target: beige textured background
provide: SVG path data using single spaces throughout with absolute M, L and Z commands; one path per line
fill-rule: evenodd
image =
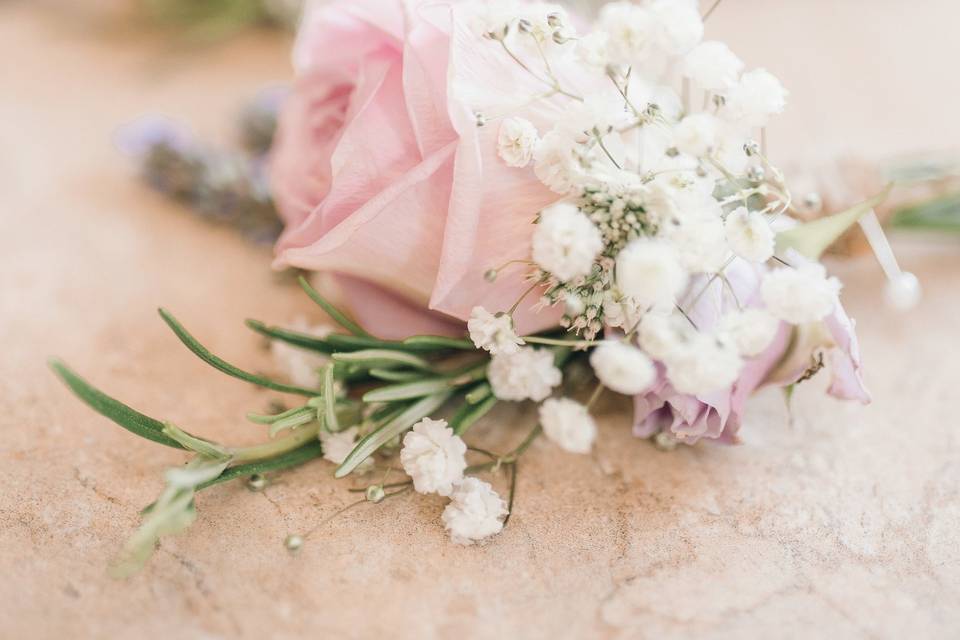
M 227 141 L 239 101 L 288 72 L 282 40 L 256 33 L 213 50 L 172 52 L 156 38 L 96 33 L 31 2 L 0 5 L 0 458 L 5 483 L 0 499 L 0 638 L 522 637 L 708 638 L 947 638 L 960 636 L 960 449 L 956 427 L 958 238 L 900 239 L 902 261 L 920 276 L 928 293 L 915 313 L 895 316 L 880 306 L 880 272 L 868 258 L 836 266 L 846 281 L 845 302 L 858 321 L 875 403 L 866 409 L 821 399 L 822 379 L 798 390 L 792 425 L 777 393 L 755 399 L 737 448 L 700 447 L 663 453 L 629 435 L 626 416 L 611 405 L 595 457 L 570 457 L 540 441 L 530 450 L 520 475 L 517 512 L 506 531 L 485 546 L 464 549 L 449 544 L 439 524 L 441 501 L 416 495 L 352 511 L 319 530 L 296 557 L 281 547 L 284 536 L 309 529 L 353 498 L 321 462 L 284 475 L 261 494 L 232 483 L 201 494 L 198 521 L 187 535 L 165 541 L 146 571 L 125 583 L 108 579 L 104 568 L 161 487 L 160 471 L 183 460 L 180 453 L 136 439 L 79 405 L 45 369 L 46 356 L 59 354 L 89 378 L 149 414 L 166 417 L 212 438 L 253 442 L 259 433 L 241 418 L 273 397 L 213 372 L 182 349 L 155 316 L 154 307 L 165 304 L 214 350 L 249 367 L 268 368 L 270 360 L 240 321 L 247 316 L 280 323 L 313 309 L 267 270 L 268 255 L 225 231 L 201 224 L 138 185 L 109 142 L 114 126 L 150 109 L 183 118 L 209 139 Z M 960 59 L 955 10 L 948 1 L 727 2 L 710 24 L 711 36 L 739 33 L 736 47 L 750 63 L 765 63 L 793 89 L 792 105 L 770 136 L 780 158 L 858 148 L 868 155 L 960 144 L 956 121 L 960 98 L 951 62 Z M 504 448 L 519 438 L 530 417 L 502 412 L 470 433 L 475 440 Z

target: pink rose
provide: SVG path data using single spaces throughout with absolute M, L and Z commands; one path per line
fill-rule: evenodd
M 531 120 L 542 132 L 569 105 L 561 98 L 537 101 L 534 105 L 517 107 L 517 98 L 536 90 L 529 77 L 492 42 L 476 34 L 467 7 L 450 2 L 403 2 L 399 0 L 346 0 L 309 5 L 294 49 L 297 84 L 282 113 L 271 163 L 271 175 L 277 202 L 287 227 L 276 248 L 278 267 L 294 266 L 331 274 L 340 284 L 345 303 L 367 329 L 385 337 L 400 337 L 421 331 L 457 333 L 475 304 L 497 311 L 510 308 L 528 286 L 522 266 L 507 270 L 492 284 L 483 279 L 484 272 L 510 260 L 527 258 L 536 213 L 559 198 L 537 180 L 531 167 L 510 168 L 497 156 L 497 122 L 478 128 L 476 114 L 506 112 Z M 555 325 L 560 312 L 531 310 L 538 297 L 534 292 L 515 316 L 521 334 Z M 409 310 L 401 320 L 377 309 L 384 298 Z

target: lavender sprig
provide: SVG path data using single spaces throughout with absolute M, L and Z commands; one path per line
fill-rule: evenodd
M 242 115 L 239 135 L 244 151 L 232 152 L 205 147 L 182 127 L 165 118 L 146 117 L 123 128 L 116 138 L 121 150 L 138 161 L 143 180 L 155 190 L 186 206 L 202 219 L 235 227 L 247 238 L 259 244 L 272 244 L 283 229 L 270 192 L 266 169 L 265 153 L 269 150 L 276 125 L 276 115 L 285 90 L 273 89 L 264 92 L 246 107 Z

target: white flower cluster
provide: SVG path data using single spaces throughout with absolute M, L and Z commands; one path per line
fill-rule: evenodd
M 597 427 L 586 406 L 569 398 L 549 398 L 540 405 L 539 412 L 540 423 L 546 437 L 568 452 L 582 454 L 589 453 L 596 438 L 597 432 Z
M 505 118 L 500 127 L 498 139 L 498 153 L 500 157 L 508 166 L 518 168 L 526 167 L 532 159 L 534 151 L 539 143 L 539 135 L 535 126 L 528 120 L 516 117 Z
M 508 514 L 506 504 L 500 496 L 495 492 L 490 484 L 473 477 L 467 477 L 459 484 L 451 496 L 451 501 L 445 508 L 441 516 L 443 523 L 450 534 L 452 541 L 458 544 L 468 545 L 498 533 L 502 530 L 504 517 Z
M 421 493 L 436 493 L 443 496 L 449 496 L 455 485 L 463 479 L 463 473 L 466 466 L 466 445 L 447 425 L 446 421 L 426 418 L 419 422 L 405 435 L 400 456 L 401 463 L 406 473 L 412 478 L 415 490 Z
M 400 459 L 404 470 L 411 478 L 416 492 L 427 494 L 435 493 L 450 498 L 450 502 L 443 511 L 442 520 L 453 541 L 459 544 L 469 544 L 498 533 L 503 528 L 503 520 L 507 513 L 506 504 L 488 483 L 472 477 L 465 477 L 467 444 L 447 426 L 446 421 L 423 418 L 404 436 Z
M 475 307 L 472 311 L 467 325 L 471 340 L 478 349 L 484 349 L 494 355 L 499 354 L 515 354 L 525 342 L 515 334 L 512 318 L 509 314 L 503 313 L 494 315 L 482 307 Z
M 530 3 L 511 20 L 500 15 L 487 33 L 517 59 L 527 72 L 553 84 L 554 91 L 541 99 L 560 106 L 548 129 L 538 131 L 522 110 L 503 119 L 497 139 L 498 154 L 509 167 L 530 172 L 558 196 L 558 203 L 541 210 L 531 242 L 535 277 L 546 283 L 545 303 L 566 305 L 562 325 L 592 341 L 605 330 L 618 329 L 623 339 L 602 342 L 591 356 L 591 365 L 605 387 L 627 395 L 642 393 L 662 378 L 680 393 L 705 394 L 732 386 L 747 361 L 761 354 L 773 341 L 782 323 L 799 324 L 820 321 L 834 310 L 840 285 L 816 263 L 777 264 L 775 227 L 790 211 L 791 199 L 781 173 L 771 165 L 754 137 L 786 104 L 787 93 L 775 76 L 763 69 L 745 70 L 743 62 L 723 42 L 703 41 L 704 26 L 695 0 L 625 0 L 605 4 L 591 32 L 575 35 L 566 15 L 550 5 Z M 474 342 L 496 354 L 488 372 L 495 395 L 501 399 L 542 401 L 561 380 L 545 352 L 520 347 L 504 321 L 495 327 L 489 320 L 485 331 L 470 329 Z M 556 440 L 572 450 L 581 449 L 566 436 L 575 413 L 554 403 L 541 410 Z M 739 295 L 727 276 L 733 263 L 753 269 L 761 283 L 759 294 Z M 705 326 L 697 325 L 695 308 L 709 289 L 708 304 L 719 310 Z M 536 55 L 527 58 L 523 43 L 532 44 Z
M 488 368 L 487 375 L 494 394 L 502 400 L 516 401 L 531 400 L 539 402 L 549 396 L 552 389 L 562 382 L 562 372 L 554 365 L 554 354 L 549 350 L 530 347 L 522 347 L 515 353 L 494 355 Z
M 626 343 L 611 340 L 603 342 L 593 350 L 590 356 L 590 363 L 599 380 L 607 387 L 616 392 L 627 395 L 639 394 L 648 389 L 656 379 L 656 369 L 651 359 L 639 349 Z
M 533 260 L 545 271 L 549 272 L 559 280 L 565 282 L 589 275 L 593 269 L 596 259 L 605 246 L 599 230 L 575 204 L 564 202 L 549 207 L 542 212 L 540 221 L 533 235 L 532 244 Z

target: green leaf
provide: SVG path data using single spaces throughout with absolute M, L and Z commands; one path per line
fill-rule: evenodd
M 186 530 L 196 519 L 194 500 L 195 491 L 191 489 L 174 489 L 169 486 L 145 515 L 143 522 L 135 534 L 128 540 L 121 555 L 110 569 L 111 576 L 121 578 L 128 577 L 139 571 L 147 562 L 155 550 L 157 543 L 162 536 L 171 535 Z
M 365 393 L 363 397 L 363 402 L 388 402 L 421 397 L 438 393 L 451 389 L 451 380 L 447 378 L 429 378 L 410 382 L 383 386 Z
M 220 476 L 229 462 L 229 458 L 225 459 L 211 459 L 211 464 L 200 467 L 195 467 L 187 466 L 179 468 L 172 468 L 167 470 L 164 475 L 165 479 L 169 486 L 180 488 L 188 488 L 193 489 L 204 482 L 208 482 Z
M 340 430 L 336 407 L 334 384 L 334 366 L 332 362 L 324 366 L 323 375 L 324 420 L 326 430 L 330 432 L 336 432 Z
M 230 459 L 209 458 L 199 454 L 184 467 L 167 470 L 167 486 L 156 502 L 145 510 L 143 522 L 137 531 L 128 541 L 118 561 L 111 570 L 116 577 L 126 577 L 141 569 L 154 551 L 157 543 L 161 537 L 181 532 L 190 526 L 196 518 L 194 499 L 195 492 L 198 485 L 212 480 L 221 475 Z
M 789 384 L 783 388 L 783 394 L 786 404 L 789 408 L 796 389 L 796 384 Z
M 220 483 L 243 477 L 291 468 L 309 461 L 322 455 L 322 446 L 318 441 L 314 440 L 298 448 L 274 458 L 233 466 L 226 468 L 221 475 L 211 480 L 198 485 L 196 490 L 201 490 Z
M 193 435 L 181 429 L 172 423 L 168 422 L 164 422 L 164 434 L 177 441 L 185 448 L 212 459 L 229 459 L 231 454 L 220 445 Z
M 282 412 L 277 414 L 272 414 L 264 415 L 252 413 L 248 413 L 246 417 L 249 421 L 258 424 L 272 424 L 277 421 L 303 411 L 304 407 L 300 406 Z
M 490 362 L 487 358 L 477 362 L 473 362 L 465 365 L 459 369 L 448 373 L 446 377 L 450 378 L 453 386 L 463 386 L 478 381 L 487 379 L 487 372 Z
M 329 354 L 337 349 L 324 339 L 308 334 L 277 327 L 268 326 L 264 323 L 257 320 L 247 319 L 245 323 L 247 327 L 264 336 L 307 350 Z
M 477 404 L 489 397 L 492 393 L 492 388 L 487 382 L 482 384 L 478 385 L 472 389 L 466 394 L 465 399 L 467 403 L 472 405 Z
M 128 576 L 141 568 L 149 558 L 159 537 L 184 530 L 193 522 L 196 516 L 194 501 L 195 492 L 235 479 L 292 468 L 322 456 L 322 444 L 314 439 L 300 447 L 273 458 L 224 468 L 216 466 L 197 469 L 188 464 L 185 468 L 167 470 L 167 482 L 180 480 L 199 481 L 193 488 L 168 487 L 156 501 L 141 512 L 145 519 L 140 531 L 132 538 L 120 560 L 111 571 L 118 577 Z
M 454 349 L 474 351 L 475 347 L 468 341 L 438 336 L 414 336 L 402 341 L 384 340 L 369 336 L 338 334 L 331 334 L 323 338 L 312 335 L 275 326 L 269 326 L 262 322 L 254 319 L 249 319 L 244 322 L 252 330 L 266 337 L 278 340 L 305 349 L 328 354 L 338 351 L 353 351 L 361 349 L 386 349 L 411 352 L 426 353 Z
M 274 421 L 270 426 L 269 435 L 272 439 L 278 433 L 287 429 L 293 429 L 312 422 L 317 419 L 317 413 L 315 409 L 311 407 L 301 407 L 299 411 Z
M 319 306 L 336 322 L 351 333 L 357 336 L 369 336 L 369 334 L 343 313 L 319 294 L 302 275 L 299 279 L 299 284 L 311 299 Z
M 376 368 L 369 370 L 369 374 L 373 377 L 382 380 L 393 382 L 408 382 L 412 380 L 416 380 L 421 378 L 422 372 L 392 370 L 390 369 L 382 369 Z
M 319 395 L 319 391 L 276 382 L 261 376 L 249 373 L 238 368 L 213 354 L 196 340 L 167 310 L 162 308 L 158 310 L 160 315 L 181 341 L 198 357 L 220 371 L 234 377 L 259 386 L 282 392 L 296 394 L 310 397 Z
M 435 348 L 422 345 L 409 345 L 396 341 L 383 340 L 373 337 L 338 334 L 330 334 L 325 340 L 338 351 L 354 351 L 362 349 L 383 349 L 406 352 L 427 353 L 436 351 Z
M 371 413 L 365 422 L 372 427 L 368 430 L 372 430 L 385 424 L 404 411 L 413 402 L 404 402 L 400 401 L 381 405 Z
M 554 365 L 558 368 L 562 370 L 565 364 L 572 355 L 573 351 L 570 347 L 556 346 L 548 348 L 554 353 Z
M 301 464 L 322 455 L 322 444 L 316 440 L 316 429 L 309 434 L 292 436 L 286 440 L 294 446 L 273 457 L 228 467 L 232 459 L 212 458 L 199 454 L 185 466 L 166 470 L 167 486 L 159 498 L 142 512 L 144 519 L 138 531 L 132 536 L 112 571 L 115 576 L 128 576 L 142 568 L 153 552 L 160 537 L 184 531 L 196 518 L 194 500 L 195 492 L 236 478 L 289 468 Z
M 960 193 L 952 193 L 940 197 L 910 205 L 897 210 L 891 221 L 893 226 L 904 228 L 955 231 L 960 231 Z
M 453 392 L 445 392 L 426 397 L 411 405 L 394 418 L 359 441 L 355 447 L 335 472 L 335 477 L 340 478 L 344 477 L 350 473 L 361 463 L 385 444 L 440 407 L 450 398 Z
M 451 418 L 449 422 L 449 425 L 456 435 L 461 435 L 471 426 L 485 415 L 497 404 L 498 400 L 495 396 L 490 395 L 477 404 L 464 403 Z
M 370 381 L 371 376 L 366 368 L 353 364 L 338 362 L 334 362 L 334 366 L 333 373 L 335 380 L 341 381 L 347 383 L 366 382 Z
M 357 364 L 369 369 L 375 369 L 406 367 L 427 371 L 433 370 L 430 363 L 423 359 L 408 353 L 381 349 L 368 349 L 352 352 L 332 354 L 334 361 Z
M 778 234 L 776 240 L 776 252 L 781 255 L 792 248 L 805 257 L 816 260 L 851 227 L 865 214 L 881 203 L 888 195 L 893 185 L 888 185 L 881 193 L 842 212 L 801 224 Z
M 434 350 L 447 349 L 452 349 L 472 351 L 477 349 L 475 345 L 469 340 L 451 338 L 442 336 L 422 335 L 410 337 L 402 341 L 402 345 Z
M 95 411 L 131 432 L 146 439 L 174 448 L 185 449 L 184 446 L 164 433 L 164 423 L 139 412 L 100 391 L 78 375 L 62 362 L 55 359 L 50 361 L 49 365 L 56 375 L 72 390 L 74 394 Z

